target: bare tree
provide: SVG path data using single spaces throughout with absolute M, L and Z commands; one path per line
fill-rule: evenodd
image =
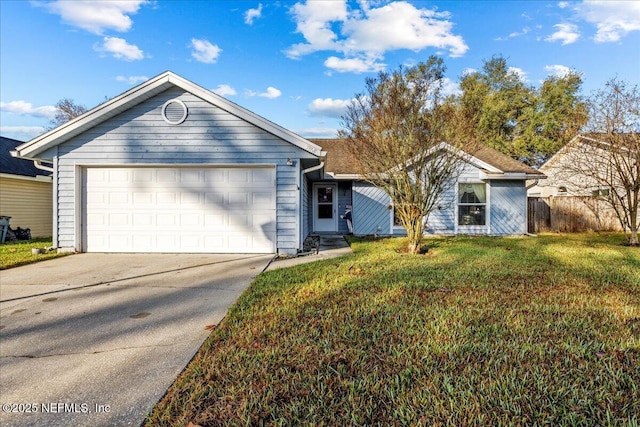
M 55 116 L 50 122 L 49 126 L 49 130 L 53 129 L 81 115 L 87 111 L 87 109 L 84 105 L 76 104 L 72 99 L 64 98 L 57 102 L 55 106 L 56 110 Z
M 408 234 L 408 249 L 411 254 L 419 253 L 428 215 L 442 202 L 441 196 L 455 183 L 455 177 L 461 170 L 463 156 L 455 139 L 454 125 L 457 109 L 445 101 L 442 91 L 442 87 L 445 68 L 441 59 L 433 56 L 428 61 L 409 68 L 401 67 L 395 72 L 381 72 L 374 78 L 366 79 L 366 92 L 355 96 L 342 119 L 343 129 L 338 133 L 344 140 L 355 161 L 358 173 L 368 182 L 383 189 L 390 197 L 397 217 Z
M 640 206 L 640 91 L 637 85 L 631 87 L 623 81 L 612 79 L 605 84 L 604 88 L 595 92 L 588 100 L 590 118 L 587 126 L 588 136 L 581 138 L 580 146 L 570 151 L 570 157 L 566 163 L 566 176 L 574 187 L 582 189 L 584 194 L 589 194 L 598 199 L 603 201 L 613 209 L 623 229 L 629 233 L 628 240 L 630 245 L 639 246 L 638 233 L 640 226 L 639 210 Z

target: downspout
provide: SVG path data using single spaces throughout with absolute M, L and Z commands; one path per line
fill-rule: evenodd
M 526 190 L 530 190 L 529 189 L 534 187 L 535 186 L 539 184 L 540 178 L 535 178 L 533 183 L 525 187 Z
M 41 161 L 39 160 L 33 160 L 33 163 L 36 168 L 41 170 L 53 173 L 54 172 L 54 168 L 52 167 L 43 165 Z
M 32 160 L 34 165 L 37 169 L 53 173 L 54 171 L 53 167 L 43 165 L 41 160 L 32 158 L 24 157 L 19 156 L 19 154 L 17 150 L 10 150 L 10 155 L 15 158 L 19 158 L 28 160 Z
M 302 175 L 304 175 L 308 173 L 313 172 L 320 169 L 324 167 L 325 163 L 324 161 L 321 161 L 320 164 L 306 169 L 302 170 Z

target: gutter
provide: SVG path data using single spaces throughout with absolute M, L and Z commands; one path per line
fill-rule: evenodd
M 54 171 L 53 167 L 42 164 L 42 160 L 38 159 L 20 156 L 17 150 L 11 150 L 10 153 L 12 157 L 17 158 L 28 160 L 32 160 L 34 165 L 37 169 L 53 173 Z
M 34 159 L 33 161 L 34 165 L 36 168 L 41 170 L 46 171 L 53 173 L 54 172 L 54 168 L 50 166 L 43 165 L 40 160 L 36 160 Z
M 540 178 L 536 178 L 533 182 L 533 183 L 525 187 L 525 190 L 528 190 L 538 185 L 540 180 Z
M 313 172 L 317 170 L 321 169 L 325 166 L 325 162 L 321 160 L 320 164 L 306 169 L 302 170 L 302 175 L 304 175 L 308 173 Z

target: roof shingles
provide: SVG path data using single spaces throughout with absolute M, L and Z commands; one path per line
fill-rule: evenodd
M 338 139 L 309 139 L 315 144 L 320 146 L 327 154 L 325 169 L 327 172 L 339 175 L 346 174 L 355 174 L 353 158 L 348 149 L 344 140 Z M 500 170 L 505 173 L 522 173 L 530 175 L 540 175 L 540 172 L 494 149 L 487 146 L 482 146 L 469 150 L 468 154 Z

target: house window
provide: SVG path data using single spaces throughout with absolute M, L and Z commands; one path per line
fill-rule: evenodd
M 474 184 L 464 183 L 459 185 L 458 192 L 458 225 L 467 226 L 479 225 L 482 226 L 486 225 L 486 184 Z
M 605 197 L 609 196 L 610 192 L 608 188 L 599 188 L 601 189 L 593 190 L 592 193 L 592 197 Z

